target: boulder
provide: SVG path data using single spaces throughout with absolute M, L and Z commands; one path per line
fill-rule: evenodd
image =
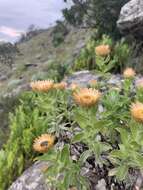
M 130 1 L 122 7 L 119 18 L 119 20 L 117 21 L 117 25 L 119 29 L 121 32 L 122 33 L 126 35 L 129 34 L 133 35 L 136 38 L 143 39 L 143 1 L 141 0 L 132 0 Z
M 83 71 L 76 72 L 74 73 L 70 76 L 64 79 L 65 83 L 66 81 L 69 87 L 72 84 L 76 84 L 81 87 L 87 87 L 90 83 L 91 81 L 95 80 L 99 81 L 103 81 L 110 86 L 116 87 L 114 86 L 121 87 L 122 78 L 121 75 L 108 75 L 106 78 L 97 73 L 97 74 L 92 73 L 92 72 L 87 70 L 83 70 Z
M 69 87 L 70 85 L 70 84 L 74 83 L 80 86 L 85 87 L 89 84 L 91 80 L 97 80 L 98 78 L 99 77 L 93 74 L 89 71 L 87 70 L 83 70 L 85 71 L 81 71 L 73 73 L 72 75 L 67 78 L 64 79 L 64 81 L 68 83 Z
M 48 164 L 45 162 L 38 162 L 36 163 L 31 167 L 24 172 L 11 186 L 8 190 L 50 190 L 50 189 L 47 185 L 45 181 L 43 171 L 48 168 Z

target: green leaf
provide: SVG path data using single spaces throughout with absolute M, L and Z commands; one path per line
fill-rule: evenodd
M 72 143 L 81 142 L 84 138 L 84 133 L 82 132 L 77 134 L 73 137 L 72 142 Z
M 57 152 L 53 149 L 50 150 L 46 153 L 41 156 L 35 158 L 34 161 L 39 160 L 44 161 L 48 161 L 53 162 L 56 158 Z
M 83 152 L 80 157 L 79 162 L 81 162 L 81 164 L 84 164 L 88 157 L 90 157 L 92 154 L 91 150 L 86 150 L 88 151 Z
M 129 169 L 127 164 L 125 163 L 123 164 L 117 168 L 117 170 L 116 175 L 118 179 L 122 181 L 123 180 L 126 178 L 128 172 L 128 168 Z
M 62 185 L 63 187 L 63 189 L 68 189 L 70 187 L 71 183 L 72 172 L 70 170 L 69 172 L 65 172 L 64 181 Z
M 109 157 L 113 158 L 112 157 L 114 158 L 123 159 L 127 158 L 126 157 L 126 151 L 117 150 L 113 150 L 110 154 Z
M 134 160 L 133 160 L 139 168 L 139 169 L 142 168 L 143 168 L 143 155 L 138 154 L 140 153 L 134 152 L 133 157 Z
M 75 119 L 76 121 L 82 129 L 85 129 L 87 127 L 88 123 L 88 119 L 86 114 L 85 113 L 81 113 L 77 112 L 75 114 Z
M 130 134 L 126 129 L 120 128 L 115 129 L 120 133 L 121 141 L 125 146 L 128 146 L 129 145 L 130 135 Z
M 60 159 L 61 162 L 66 165 L 68 164 L 70 160 L 69 161 L 70 157 L 69 159 L 70 156 L 69 145 L 66 144 L 62 150 L 61 152 Z
M 140 144 L 140 142 L 142 139 L 143 130 L 143 126 L 141 124 L 134 121 L 132 121 L 130 125 L 131 133 L 134 140 L 135 141 Z

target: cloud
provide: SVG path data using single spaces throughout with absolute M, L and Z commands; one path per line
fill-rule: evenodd
M 63 18 L 61 10 L 67 6 L 67 2 L 66 5 L 63 0 L 0 0 L 0 38 L 5 38 L 11 41 L 12 39 L 12 42 L 14 38 L 17 39 L 23 31 L 26 31 L 29 25 L 33 24 L 37 26 L 39 26 L 39 28 L 47 28 L 55 24 L 55 21 Z
M 7 35 L 7 36 L 15 38 L 21 36 L 21 35 L 23 32 L 23 31 L 9 27 L 5 26 L 0 26 L 0 33 Z
M 0 43 L 3 42 L 7 42 L 8 40 L 4 38 L 0 38 Z

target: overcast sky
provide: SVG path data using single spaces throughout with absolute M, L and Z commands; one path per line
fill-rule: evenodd
M 12 41 L 19 37 L 20 33 L 26 30 L 30 24 L 33 24 L 42 28 L 46 28 L 62 17 L 61 9 L 62 9 L 66 6 L 63 2 L 63 0 L 0 0 L 0 41 L 3 40 L 8 40 Z

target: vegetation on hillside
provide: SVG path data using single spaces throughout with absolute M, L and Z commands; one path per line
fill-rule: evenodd
M 99 0 L 73 0 L 73 5 L 68 10 L 67 8 L 63 10 L 63 14 L 67 22 L 76 26 L 83 25 L 83 26 L 97 28 L 99 36 L 106 34 L 110 35 L 114 38 L 120 38 L 121 36 L 117 28 L 116 23 L 116 22 L 118 19 L 121 7 L 130 0 Z M 65 0 L 65 2 L 68 2 L 68 0 Z
M 129 68 L 124 74 L 125 80 L 122 88 L 117 90 L 112 89 L 101 95 L 102 87 L 98 81 L 96 85 L 91 84 L 91 88 L 87 88 L 83 89 L 79 87 L 76 88 L 66 89 L 66 83 L 54 83 L 50 80 L 41 81 L 35 81 L 30 84 L 34 92 L 28 92 L 21 96 L 20 104 L 17 108 L 14 114 L 10 114 L 10 135 L 8 140 L 0 152 L 0 189 L 4 190 L 12 183 L 14 179 L 21 174 L 23 170 L 33 163 L 33 160 L 37 159 L 50 161 L 50 165 L 48 168 L 48 184 L 62 190 L 67 189 L 72 186 L 76 186 L 79 189 L 87 189 L 91 185 L 86 176 L 81 176 L 81 171 L 86 161 L 93 157 L 96 161 L 95 169 L 105 167 L 109 174 L 117 177 L 119 186 L 121 180 L 128 179 L 129 175 L 128 171 L 138 169 L 141 165 L 140 157 L 132 158 L 126 167 L 127 156 L 125 161 L 122 156 L 122 151 L 129 149 L 127 141 L 125 143 L 122 134 L 125 129 L 125 138 L 130 135 L 129 144 L 133 142 L 132 155 L 138 154 L 141 150 L 141 142 L 136 139 L 132 139 L 132 127 L 136 126 L 138 122 L 131 118 L 130 111 L 130 105 L 134 102 L 138 101 L 142 102 L 142 95 L 141 91 L 137 89 L 137 93 L 133 96 L 132 90 L 133 80 L 135 73 Z M 112 40 L 105 35 L 101 41 L 97 43 L 98 46 L 87 44 L 87 48 L 94 47 L 94 54 L 96 70 L 104 77 L 110 70 L 115 69 L 117 65 L 113 63 L 116 56 L 120 60 L 124 61 L 128 58 L 121 54 L 117 54 L 112 47 Z M 70 156 L 71 147 L 77 143 L 80 143 L 84 148 L 79 158 L 75 161 Z M 128 51 L 123 41 L 120 46 L 119 52 Z M 102 113 L 98 110 L 98 101 L 104 109 Z M 64 146 L 59 149 L 58 143 L 64 142 Z M 59 173 L 63 176 L 60 181 L 58 180 Z M 72 138 L 66 135 L 67 132 L 71 133 Z M 114 55 L 112 59 L 110 53 L 114 51 Z M 141 130 L 141 125 L 139 121 L 139 130 Z M 117 178 L 110 177 L 113 181 Z M 86 57 L 81 61 L 86 61 Z M 115 111 L 119 115 L 114 115 Z M 76 128 L 80 129 L 76 133 Z M 119 148 L 124 146 L 123 150 Z M 139 145 L 134 145 L 135 142 Z M 124 187 L 127 185 L 124 182 Z M 58 73 L 63 72 L 59 70 Z M 140 131 L 140 135 L 143 133 Z M 55 140 L 55 146 L 53 143 Z M 50 137 L 52 138 L 50 142 Z
M 65 23 L 58 21 L 56 27 L 52 28 L 49 32 L 44 31 L 42 35 L 39 31 L 32 28 L 28 31 L 27 36 L 23 36 L 20 43 L 17 44 L 19 49 L 22 54 L 15 59 L 15 75 L 16 79 L 11 80 L 8 84 L 9 91 L 18 84 L 23 76 L 25 82 L 31 81 L 31 90 L 22 94 L 14 112 L 9 114 L 10 122 L 10 129 L 9 138 L 0 151 L 0 190 L 6 190 L 19 175 L 33 163 L 37 160 L 41 160 L 48 161 L 49 165 L 45 173 L 48 185 L 53 189 L 64 190 L 72 187 L 81 190 L 89 190 L 95 182 L 91 180 L 84 174 L 83 169 L 86 164 L 91 165 L 91 171 L 94 176 L 96 175 L 98 179 L 104 178 L 109 189 L 113 183 L 116 189 L 131 189 L 136 181 L 136 175 L 141 173 L 143 165 L 142 147 L 143 143 L 143 83 L 142 79 L 135 87 L 134 83 L 136 74 L 133 68 L 128 68 L 124 70 L 127 66 L 132 53 L 132 49 L 125 39 L 120 39 L 120 34 L 116 27 L 116 21 L 118 17 L 121 6 L 127 2 L 127 0 L 103 0 L 90 0 L 86 1 L 82 0 L 73 0 L 73 4 L 71 8 L 63 10 L 64 17 L 68 23 L 78 27 L 86 27 L 97 29 L 84 46 L 78 48 L 78 52 L 74 52 L 76 41 L 84 37 L 87 31 L 80 30 L 80 34 L 73 31 L 71 32 Z M 91 81 L 90 85 L 86 88 L 82 88 L 74 84 L 67 88 L 67 84 L 61 81 L 65 75 L 81 70 L 90 70 L 97 73 L 100 77 L 100 81 Z M 106 84 L 105 78 L 108 78 L 110 72 L 115 74 L 118 73 L 123 73 L 121 85 L 118 89 Z M 80 147 L 80 154 L 75 156 L 71 149 L 76 146 Z
M 124 40 L 123 39 L 116 42 L 113 41 L 112 38 L 106 35 L 103 35 L 101 39 L 90 39 L 86 45 L 85 48 L 82 49 L 76 60 L 75 58 L 74 68 L 73 68 L 75 71 L 80 70 L 86 70 L 84 69 L 91 70 L 97 70 L 103 73 L 109 72 L 116 73 L 122 73 L 127 64 L 129 64 L 129 60 L 131 56 L 132 49 L 129 47 L 128 43 Z
M 122 184 L 126 189 L 126 185 L 134 185 L 129 180 L 130 175 L 132 175 L 143 167 L 142 148 L 142 127 L 143 117 L 142 112 L 143 108 L 142 83 L 139 83 L 135 94 L 132 87 L 135 73 L 132 69 L 127 69 L 124 73 L 124 81 L 121 89 L 114 89 L 110 88 L 106 92 L 101 94 L 102 88 L 99 86 L 101 81 L 97 81 L 98 85 L 87 88 L 66 89 L 66 83 L 55 84 L 51 81 L 39 81 L 30 84 L 34 92 L 28 92 L 23 95 L 21 99 L 21 105 L 18 106 L 14 114 L 10 114 L 10 127 L 11 131 L 9 139 L 7 143 L 0 152 L 0 189 L 6 189 L 19 174 L 28 166 L 32 163 L 35 158 L 42 160 L 49 161 L 49 166 L 47 170 L 47 176 L 48 184 L 62 190 L 67 189 L 72 186 L 82 190 L 88 189 L 91 184 L 87 177 L 82 175 L 82 168 L 86 162 L 90 162 L 97 172 L 104 168 L 106 171 L 106 178 L 110 187 L 110 180 L 119 187 L 120 180 L 125 182 Z M 71 149 L 77 142 L 83 147 L 83 151 L 77 160 L 73 160 L 71 156 Z M 104 108 L 102 112 L 98 108 L 98 104 Z M 61 142 L 65 145 L 61 147 L 59 145 Z M 72 137 L 67 135 L 68 133 L 72 133 Z M 58 180 L 60 173 L 61 175 L 60 180 Z

